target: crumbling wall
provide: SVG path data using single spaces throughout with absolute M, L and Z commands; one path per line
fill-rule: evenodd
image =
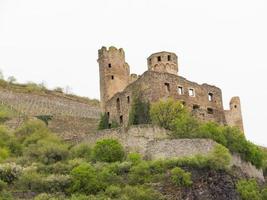
M 151 71 L 146 71 L 143 75 L 134 82 L 126 87 L 124 91 L 116 94 L 106 103 L 106 112 L 109 113 L 110 119 L 118 122 L 119 124 L 122 120 L 122 124 L 127 125 L 132 101 L 134 94 L 140 94 L 144 101 L 155 102 L 161 99 L 172 98 L 176 100 L 180 100 L 193 114 L 201 120 L 206 121 L 213 121 L 217 122 L 221 124 L 226 124 L 225 115 L 222 102 L 222 94 L 220 89 L 214 86 L 209 85 L 205 84 L 200 85 L 194 82 L 189 81 L 183 77 L 168 73 L 162 73 Z M 209 94 L 212 95 L 209 100 Z M 182 91 L 179 91 L 179 87 L 180 87 Z M 193 91 L 190 95 L 190 90 Z
M 240 99 L 239 97 L 233 97 L 230 102 L 230 110 L 225 110 L 225 113 L 226 121 L 229 126 L 233 126 L 237 127 L 242 131 L 244 131 L 242 115 Z
M 118 139 L 125 148 L 127 152 L 138 152 L 145 156 L 146 158 L 151 159 L 178 158 L 189 156 L 202 155 L 206 155 L 214 150 L 214 148 L 217 143 L 212 140 L 208 139 L 171 139 L 168 131 L 164 129 L 160 128 L 156 126 L 146 125 L 139 126 L 133 126 L 128 129 L 126 128 L 111 129 L 100 131 L 94 134 L 80 139 L 84 142 L 87 142 L 93 144 L 98 140 L 106 138 Z M 240 168 L 245 175 L 251 178 L 256 178 L 264 182 L 263 171 L 259 170 L 254 166 L 249 163 L 242 161 L 238 155 L 233 155 L 232 164 L 230 165 Z

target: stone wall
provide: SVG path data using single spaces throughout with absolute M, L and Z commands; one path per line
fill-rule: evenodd
M 156 126 L 146 125 L 142 125 L 140 126 L 133 126 L 128 129 L 126 128 L 110 129 L 98 132 L 85 137 L 80 140 L 81 141 L 93 144 L 98 140 L 106 138 L 118 139 L 125 148 L 127 152 L 138 152 L 145 156 L 146 158 L 150 159 L 175 158 L 198 155 L 205 155 L 213 151 L 214 147 L 217 143 L 209 139 L 170 139 L 169 132 L 164 129 L 160 128 Z M 247 177 L 254 178 L 264 181 L 263 172 L 255 167 L 249 163 L 242 161 L 239 156 L 233 154 L 232 166 L 238 167 Z
M 189 81 L 183 77 L 168 73 L 162 73 L 151 71 L 146 71 L 143 75 L 134 82 L 127 86 L 124 91 L 116 94 L 106 103 L 105 111 L 110 114 L 110 119 L 119 122 L 123 122 L 124 125 L 128 124 L 129 111 L 131 106 L 131 101 L 135 92 L 142 95 L 142 98 L 146 101 L 155 102 L 161 99 L 171 98 L 182 101 L 188 108 L 196 116 L 201 120 L 208 121 L 213 121 L 217 122 L 221 124 L 226 124 L 225 114 L 224 112 L 222 100 L 222 93 L 220 89 L 214 86 L 209 85 L 205 84 L 200 85 L 194 82 Z M 189 90 L 193 90 L 193 94 L 190 95 Z M 209 100 L 209 94 L 213 96 Z M 179 94 L 179 86 L 181 90 Z

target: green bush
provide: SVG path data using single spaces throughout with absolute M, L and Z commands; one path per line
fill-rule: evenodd
M 71 172 L 72 182 L 70 188 L 70 192 L 75 192 L 87 194 L 95 194 L 100 191 L 103 187 L 97 175 L 97 173 L 94 167 L 89 164 L 85 163 L 84 163 L 74 168 Z
M 105 114 L 101 114 L 100 120 L 98 126 L 98 130 L 102 130 L 110 128 L 109 127 L 109 118 L 107 114 L 108 113 L 103 113 Z
M 151 180 L 151 176 L 149 164 L 146 162 L 142 162 L 137 165 L 132 167 L 130 170 L 129 177 L 130 183 L 135 184 L 143 184 L 150 181 Z
M 199 128 L 199 122 L 193 117 L 188 113 L 183 113 L 185 114 L 182 114 L 177 118 L 172 121 L 173 127 L 173 136 L 176 138 L 198 138 L 201 136 L 198 136 Z
M 242 198 L 242 200 L 262 200 L 259 187 L 256 181 L 254 180 L 239 180 L 237 184 L 237 190 Z
M 152 104 L 151 107 L 150 111 L 150 115 L 152 122 L 153 123 L 158 125 L 162 127 L 170 130 L 173 129 L 174 121 L 178 118 L 179 118 L 186 113 L 185 107 L 178 101 L 176 101 L 172 99 L 169 99 L 165 100 L 161 100 Z
M 261 193 L 262 197 L 262 200 L 267 200 L 267 188 L 266 188 L 264 189 L 263 189 Z
M 9 152 L 7 148 L 1 148 L 0 146 L 0 162 L 4 160 L 9 157 Z
M 14 199 L 11 193 L 11 192 L 4 190 L 1 192 L 0 193 L 0 200 L 13 200 Z
M 191 177 L 191 173 L 187 172 L 182 169 L 178 167 L 176 167 L 171 170 L 171 179 L 174 184 L 178 186 L 183 186 L 187 187 L 192 185 Z
M 1 106 L 0 109 L 0 123 L 4 123 L 5 122 L 11 118 L 11 116 L 10 112 L 9 112 L 6 110 L 1 109 Z
M 0 181 L 0 192 L 7 188 L 7 183 L 1 180 Z
M 34 92 L 38 93 L 42 92 L 46 90 L 46 88 L 41 84 L 31 83 L 31 82 L 27 84 L 26 87 L 26 91 L 30 93 Z
M 115 198 L 119 198 L 121 194 L 121 188 L 117 186 L 111 185 L 110 186 L 106 188 L 105 193 L 105 195 L 113 199 Z
M 131 162 L 134 166 L 135 165 L 139 164 L 142 160 L 142 156 L 138 153 L 129 153 L 127 156 L 127 161 Z
M 122 198 L 120 199 L 135 200 L 162 200 L 164 199 L 162 195 L 154 190 L 153 189 L 142 186 L 126 186 L 122 191 Z
M 16 185 L 20 190 L 25 191 L 42 192 L 46 191 L 45 190 L 44 186 L 44 176 L 40 174 L 33 170 L 25 170 L 19 178 L 16 184 Z
M 35 144 L 33 144 L 28 147 L 25 151 L 24 155 L 28 156 L 31 159 L 35 160 L 40 161 L 45 164 L 50 164 L 65 160 L 66 160 L 69 154 L 68 150 L 68 146 L 64 144 L 58 143 L 53 143 L 48 140 L 49 141 L 44 140 L 40 140 Z
M 145 102 L 141 100 L 140 94 L 138 95 L 134 95 L 133 99 L 132 100 L 131 107 L 129 115 L 129 125 L 147 124 L 151 122 L 150 117 L 149 110 L 150 112 L 150 106 L 149 102 Z
M 125 175 L 129 173 L 132 166 L 132 163 L 127 161 L 119 163 L 114 163 L 109 166 L 109 167 L 111 170 L 113 172 L 118 175 L 122 175 L 121 176 Z
M 213 152 L 208 155 L 209 164 L 212 169 L 229 169 L 230 167 L 231 159 L 232 157 L 228 149 L 223 146 L 219 144 L 217 144 L 214 149 Z
M 111 162 L 122 161 L 124 157 L 124 150 L 122 146 L 117 140 L 111 139 L 102 139 L 104 140 L 97 141 L 97 142 L 93 149 L 93 156 L 94 160 L 98 161 L 107 162 Z
M 77 145 L 76 145 L 71 148 L 70 153 L 70 157 L 73 158 L 83 158 L 88 161 L 90 161 L 91 157 L 92 150 L 90 145 L 88 144 L 82 143 Z
M 202 123 L 199 129 L 199 133 L 196 134 L 199 134 L 199 137 L 204 138 L 208 138 L 212 139 L 222 145 L 227 146 L 227 141 L 225 135 L 223 134 L 223 130 L 224 128 L 220 126 L 216 123 L 212 122 Z
M 63 192 L 64 192 L 70 187 L 71 181 L 70 176 L 66 175 L 57 175 L 53 174 L 48 176 L 43 180 L 43 183 L 44 191 L 46 191 L 50 193 Z
M 9 184 L 13 183 L 14 181 L 18 179 L 22 172 L 22 167 L 18 165 L 17 165 L 14 163 L 7 163 L 3 164 L 0 164 L 0 179 Z
M 18 137 L 19 138 L 21 142 L 25 142 L 24 141 L 28 136 L 35 135 L 36 138 L 37 136 L 36 140 L 39 140 L 40 138 L 49 137 L 47 136 L 54 137 L 55 137 L 50 131 L 43 121 L 39 120 L 30 120 L 26 122 L 23 125 L 17 129 L 15 133 L 16 137 Z M 27 142 L 26 144 L 28 144 Z M 37 137 L 38 136 L 40 137 Z

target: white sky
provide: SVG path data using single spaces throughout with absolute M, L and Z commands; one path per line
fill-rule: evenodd
M 205 82 L 216 85 L 222 89 L 224 97 L 224 104 L 227 109 L 230 97 L 237 95 L 241 98 L 246 135 L 248 139 L 258 144 L 267 146 L 266 122 L 267 116 L 267 55 L 267 0 L 140 0 L 4 0 L 0 0 L 0 68 L 6 76 L 15 76 L 19 82 L 35 81 L 39 83 L 44 81 L 49 88 L 70 86 L 74 93 L 92 98 L 99 98 L 99 82 L 97 58 L 97 50 L 103 46 L 109 46 L 124 47 L 126 54 L 126 58 L 131 68 L 131 72 L 141 74 L 147 69 L 146 58 L 152 53 L 163 50 L 175 52 L 179 56 L 180 74 L 190 80 L 201 83 Z

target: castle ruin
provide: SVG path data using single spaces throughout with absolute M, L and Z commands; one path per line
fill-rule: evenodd
M 206 121 L 213 121 L 223 125 L 235 126 L 239 128 L 243 131 L 243 124 L 240 101 L 239 97 L 233 97 L 230 102 L 230 110 L 224 110 L 223 104 L 222 93 L 221 89 L 215 86 L 207 84 L 199 84 L 188 80 L 183 77 L 178 75 L 178 56 L 174 53 L 164 51 L 152 54 L 147 60 L 148 70 L 138 77 L 136 74 L 130 74 L 130 68 L 125 59 L 125 55 L 124 50 L 113 47 L 108 48 L 102 47 L 98 53 L 98 57 L 100 80 L 101 108 L 103 112 L 107 113 L 110 122 L 115 121 L 122 125 L 127 125 L 132 101 L 135 91 L 137 91 L 141 94 L 141 98 L 145 101 L 151 102 L 155 102 L 161 99 L 172 98 L 181 101 L 188 109 L 195 116 L 201 120 Z

